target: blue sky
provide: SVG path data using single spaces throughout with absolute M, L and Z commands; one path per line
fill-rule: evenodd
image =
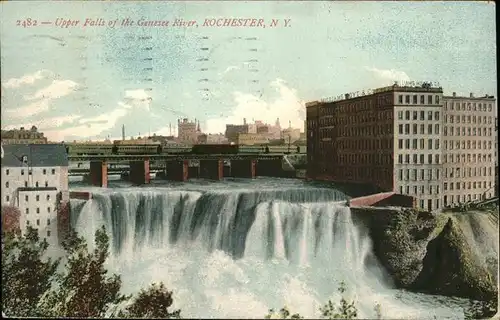
M 495 13 L 494 4 L 484 2 L 357 2 L 158 2 L 10 1 L 1 3 L 1 36 L 2 128 L 36 125 L 54 140 L 91 139 L 120 136 L 122 123 L 126 126 L 127 136 L 169 133 L 169 123 L 175 124 L 179 117 L 198 118 L 204 131 L 223 132 L 226 123 L 241 123 L 243 118 L 274 122 L 278 116 L 282 123 L 302 128 L 305 117 L 304 102 L 320 98 L 392 84 L 394 80 L 439 81 L 446 93 L 497 95 Z M 134 20 L 196 20 L 199 27 L 96 27 L 81 27 L 87 17 L 95 20 L 102 18 L 105 22 L 127 18 Z M 205 18 L 249 18 L 264 19 L 267 27 L 202 27 Z M 51 24 L 29 27 L 16 26 L 17 21 L 29 18 L 55 22 L 57 18 L 80 20 L 77 27 L 63 28 Z M 270 19 L 280 19 L 278 27 L 269 27 Z M 290 25 L 284 28 L 283 19 L 290 19 Z

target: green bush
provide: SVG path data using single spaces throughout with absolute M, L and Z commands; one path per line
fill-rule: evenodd
M 120 294 L 122 284 L 119 274 L 108 275 L 108 271 L 104 268 L 104 264 L 109 255 L 109 239 L 103 226 L 95 235 L 95 249 L 90 253 L 85 240 L 72 231 L 63 244 L 63 248 L 66 253 L 65 263 L 58 272 L 61 260 L 44 259 L 48 245 L 46 241 L 40 241 L 37 230 L 29 227 L 25 236 L 2 233 L 2 312 L 10 317 L 92 317 L 96 318 L 104 317 L 114 308 L 133 297 Z M 173 303 L 172 292 L 167 290 L 164 285 L 160 283 L 151 285 L 147 290 L 142 290 L 124 310 L 119 310 L 118 314 L 123 317 L 172 318 L 180 317 L 180 310 L 170 312 L 169 308 Z

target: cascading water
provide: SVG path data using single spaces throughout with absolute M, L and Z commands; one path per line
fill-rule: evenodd
M 342 204 L 343 195 L 329 189 L 306 189 L 246 191 L 242 190 L 222 191 L 176 191 L 172 189 L 123 189 L 111 191 L 100 190 L 79 210 L 74 210 L 72 222 L 79 233 L 91 240 L 96 229 L 105 225 L 111 236 L 112 256 L 108 264 L 111 270 L 122 275 L 125 292 L 132 293 L 154 282 L 163 281 L 174 293 L 174 306 L 181 309 L 184 317 L 217 317 L 262 318 L 270 308 L 279 308 L 285 305 L 307 317 L 318 317 L 318 310 L 330 297 L 335 302 L 339 302 L 338 283 L 344 281 L 350 294 L 355 296 L 361 317 L 375 317 L 373 309 L 376 303 L 382 304 L 384 318 L 419 318 L 432 316 L 456 318 L 461 315 L 433 299 L 422 299 L 420 295 L 391 290 L 376 263 L 366 263 L 374 260 L 371 251 L 371 242 L 366 232 L 352 222 L 350 210 Z

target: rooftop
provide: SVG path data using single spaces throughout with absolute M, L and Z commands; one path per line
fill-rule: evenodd
M 1 166 L 12 167 L 55 167 L 68 166 L 68 157 L 65 146 L 62 144 L 8 144 L 2 146 L 3 152 L 3 156 L 1 162 Z

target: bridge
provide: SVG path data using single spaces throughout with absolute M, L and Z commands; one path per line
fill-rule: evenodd
M 68 158 L 70 162 L 90 162 L 90 168 L 69 168 L 69 175 L 87 175 L 92 185 L 100 187 L 107 187 L 108 181 L 108 173 L 115 173 L 128 174 L 128 178 L 133 184 L 140 185 L 150 183 L 150 171 L 159 171 L 159 176 L 168 180 L 179 181 L 185 181 L 191 178 L 204 178 L 214 180 L 220 180 L 225 176 L 248 178 L 254 178 L 258 176 L 270 176 L 279 177 L 286 176 L 282 163 L 284 153 L 248 154 L 240 153 L 238 154 L 154 154 L 132 155 L 79 155 L 69 154 Z M 115 166 L 128 164 L 128 168 Z M 230 165 L 224 165 L 226 160 L 230 160 Z M 199 165 L 192 165 L 193 159 Z

